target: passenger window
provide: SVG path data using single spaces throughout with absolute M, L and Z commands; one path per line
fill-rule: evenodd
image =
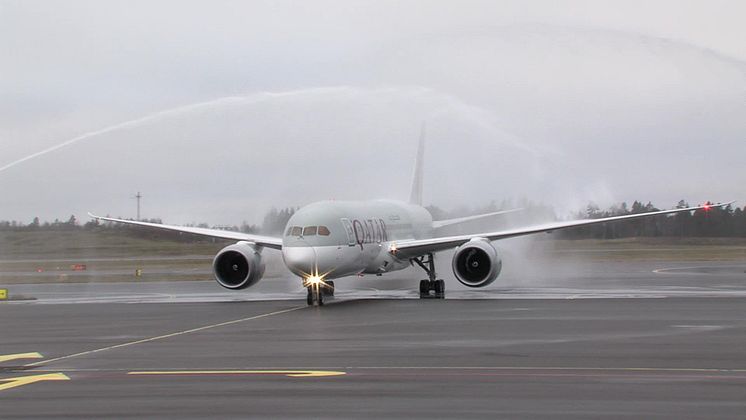
M 325 226 L 319 226 L 318 229 L 318 234 L 324 236 L 329 236 L 330 234 L 330 233 L 329 229 Z
M 308 226 L 304 228 L 303 232 L 303 236 L 312 236 L 316 235 L 317 231 L 317 226 Z
M 293 226 L 292 229 L 291 235 L 294 236 L 301 236 L 302 234 L 302 228 L 298 226 Z

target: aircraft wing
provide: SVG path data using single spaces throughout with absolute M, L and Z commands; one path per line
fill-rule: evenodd
M 154 223 L 103 217 L 88 213 L 90 217 L 99 220 L 132 225 L 165 230 L 205 236 L 215 238 L 250 242 L 260 246 L 281 250 L 282 248 L 282 238 L 270 237 L 216 229 L 177 226 Z
M 491 241 L 544 232 L 603 223 L 662 215 L 686 212 L 703 209 L 708 210 L 714 207 L 723 207 L 733 203 L 733 201 L 728 203 L 703 205 L 694 207 L 666 210 L 644 213 L 593 219 L 554 222 L 550 223 L 487 233 L 442 237 L 429 239 L 396 241 L 392 243 L 390 252 L 400 259 L 412 258 L 424 255 L 428 253 L 446 250 L 457 247 L 475 238 L 485 238 Z
M 505 210 L 483 214 L 476 215 L 458 218 L 445 220 L 433 221 L 433 227 L 437 229 L 447 226 L 458 224 L 490 217 L 500 215 L 511 213 L 523 210 L 522 208 L 517 208 L 515 209 Z

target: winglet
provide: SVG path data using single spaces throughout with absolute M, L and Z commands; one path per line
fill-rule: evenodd
M 424 152 L 425 144 L 425 137 L 426 127 L 423 121 L 421 128 L 421 132 L 418 147 L 415 163 L 410 200 L 409 200 L 411 204 L 422 205 L 423 179 Z
M 87 213 L 90 218 L 98 220 L 99 218 L 100 220 L 100 217 L 93 214 L 94 213 L 89 212 Z

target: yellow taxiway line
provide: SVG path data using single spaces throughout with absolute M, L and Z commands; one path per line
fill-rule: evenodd
M 44 381 L 62 381 L 71 380 L 68 376 L 62 373 L 51 373 L 47 374 L 33 375 L 28 376 L 9 378 L 4 378 L 0 379 L 0 391 Z
M 20 353 L 16 354 L 0 355 L 0 363 L 20 359 L 39 359 L 44 357 L 40 353 L 36 352 L 32 352 L 28 353 Z
M 196 370 L 190 371 L 186 370 L 184 371 L 136 371 L 128 372 L 128 375 L 148 375 L 152 376 L 169 375 L 283 375 L 289 377 L 305 378 L 312 377 L 325 377 L 346 375 L 346 372 L 340 371 L 326 371 L 304 370 Z

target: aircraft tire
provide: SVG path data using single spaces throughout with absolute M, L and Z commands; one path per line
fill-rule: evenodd
M 420 297 L 422 297 L 429 295 L 430 285 L 428 280 L 421 280 L 419 284 L 419 287 Z
M 326 293 L 323 287 L 315 286 L 318 288 L 314 291 L 314 286 L 310 286 L 306 288 L 308 289 L 307 296 L 307 304 L 310 306 L 324 306 L 324 297 Z
M 329 287 L 326 287 L 325 286 L 324 291 L 327 296 L 334 296 L 335 290 L 335 286 L 333 281 L 328 281 L 326 282 L 328 286 Z
M 435 298 L 441 298 L 443 294 L 444 290 L 443 291 L 444 286 L 444 282 L 441 280 L 435 280 L 433 283 L 433 289 L 435 293 Z
M 420 283 L 419 290 L 419 294 L 421 299 L 426 299 L 430 297 L 429 292 L 430 288 L 429 281 L 427 280 L 421 280 Z

